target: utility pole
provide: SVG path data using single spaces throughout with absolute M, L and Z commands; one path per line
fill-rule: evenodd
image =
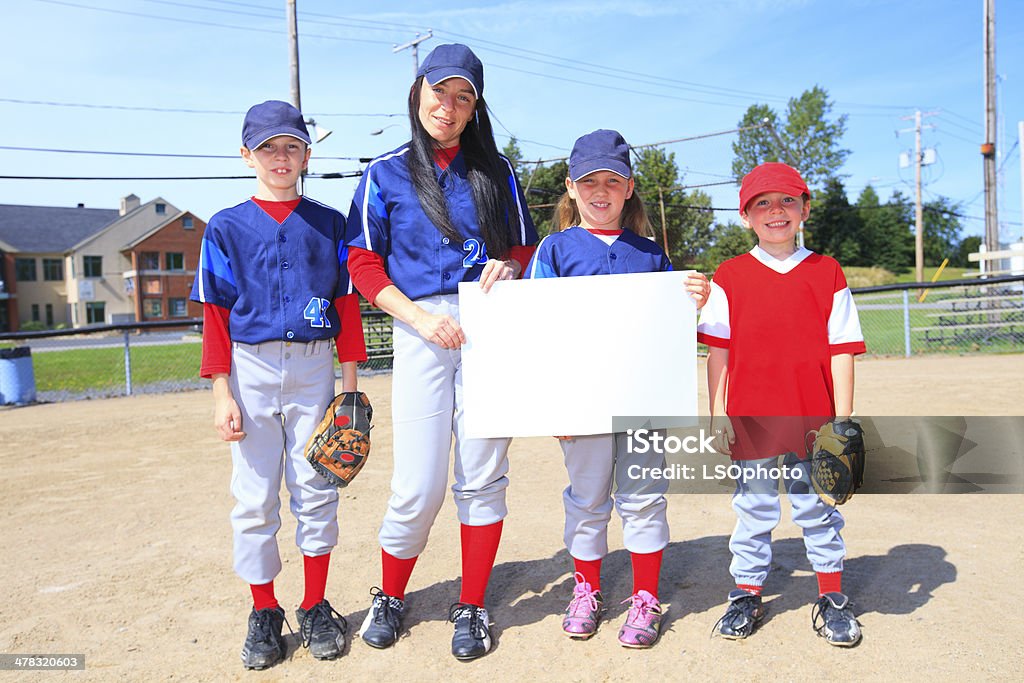
M 990 251 L 997 251 L 999 247 L 996 150 L 997 136 L 996 83 L 995 54 L 995 0 L 984 0 L 984 63 L 985 103 L 985 141 L 981 146 L 984 172 L 985 214 L 985 246 Z
M 401 45 L 397 45 L 393 46 L 393 53 L 397 53 L 405 49 L 411 48 L 414 64 L 414 79 L 419 70 L 418 47 L 420 43 L 432 38 L 432 29 L 428 29 L 427 35 L 422 36 L 418 32 L 413 40 Z
M 922 126 L 922 117 L 933 116 L 938 112 L 923 113 L 917 109 L 913 117 L 907 116 L 901 117 L 901 120 L 913 119 L 915 123 L 914 128 L 898 130 L 899 133 L 914 131 L 915 135 L 915 184 L 916 188 L 915 211 L 915 277 L 917 282 L 924 282 L 923 267 L 923 230 L 922 173 L 923 158 L 922 141 L 922 128 L 934 128 L 930 125 Z
M 291 94 L 292 102 L 296 109 L 302 112 L 300 92 L 298 37 L 296 0 L 286 0 L 287 7 L 290 51 Z

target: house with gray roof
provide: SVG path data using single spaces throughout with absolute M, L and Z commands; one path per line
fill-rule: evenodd
M 205 222 L 158 197 L 143 204 L 135 194 L 124 197 L 118 209 L 93 209 L 83 207 L 50 207 L 0 204 L 0 331 L 15 331 L 25 326 L 40 328 L 73 327 L 111 323 L 198 317 L 202 308 L 188 301 L 188 291 L 195 271 Z

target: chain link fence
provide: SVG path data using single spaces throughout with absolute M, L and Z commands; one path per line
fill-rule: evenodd
M 13 401 L 2 400 L 5 363 L 25 362 L 25 358 L 5 361 L 2 349 L 28 346 L 37 401 L 50 402 L 149 393 L 161 393 L 209 387 L 209 381 L 198 377 L 201 355 L 201 320 L 194 320 L 93 327 L 82 329 L 0 335 L 0 403 Z M 853 289 L 869 354 L 910 356 L 918 353 L 1024 352 L 1024 276 L 1008 276 L 979 282 L 966 280 L 929 284 L 892 285 Z M 369 360 L 359 366 L 361 374 L 388 372 L 392 369 L 392 318 L 378 310 L 365 310 L 362 317 Z

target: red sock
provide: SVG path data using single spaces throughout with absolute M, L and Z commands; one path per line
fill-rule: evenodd
M 257 611 L 268 608 L 277 608 L 279 604 L 275 596 L 274 589 L 274 581 L 259 585 L 250 584 L 251 593 L 253 598 L 254 608 Z
M 663 549 L 655 552 L 643 554 L 630 552 L 633 571 L 633 595 L 637 594 L 641 590 L 645 590 L 657 599 Z
M 324 600 L 326 584 L 330 561 L 330 552 L 317 556 L 303 556 L 304 562 L 305 591 L 304 598 L 300 606 L 303 610 L 308 610 L 320 602 Z
M 737 588 L 745 591 L 753 595 L 759 596 L 762 594 L 763 586 L 757 585 L 741 584 L 737 584 Z
M 404 601 L 406 589 L 417 560 L 418 556 L 406 559 L 401 559 L 394 556 L 382 549 L 382 590 L 387 595 Z
M 600 572 L 602 559 L 587 561 L 573 557 L 575 571 L 583 575 L 584 581 L 591 584 L 592 591 L 600 591 Z
M 842 571 L 826 573 L 824 572 L 816 572 L 819 590 L 819 595 L 823 595 L 830 592 L 842 592 Z
M 483 607 L 487 587 L 499 544 L 503 525 L 503 520 L 493 524 L 482 526 L 461 525 L 462 569 L 462 584 L 460 602 Z

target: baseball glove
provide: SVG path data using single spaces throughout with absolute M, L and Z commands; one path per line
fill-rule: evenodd
M 814 435 L 813 444 L 809 447 L 810 478 L 814 488 L 824 502 L 832 506 L 841 505 L 850 499 L 863 483 L 865 460 L 865 450 L 862 427 L 858 421 L 851 419 L 844 420 L 834 419 L 822 425 L 817 432 L 812 431 L 807 436 Z
M 370 436 L 372 416 L 372 407 L 364 392 L 345 392 L 335 397 L 327 408 L 324 416 L 307 442 L 305 451 L 306 457 L 315 471 L 332 484 L 340 488 L 346 487 L 363 467 L 370 451 Z

